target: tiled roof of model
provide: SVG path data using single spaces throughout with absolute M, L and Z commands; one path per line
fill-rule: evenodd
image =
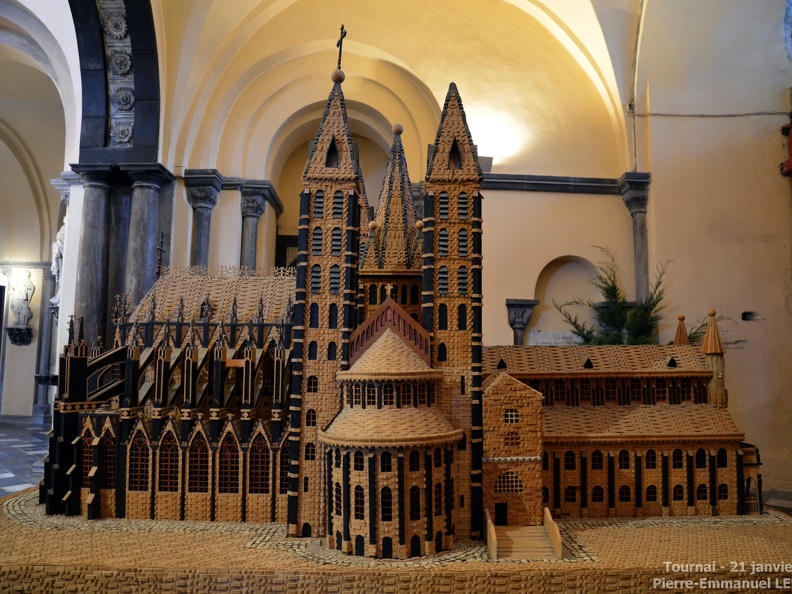
M 348 370 L 338 372 L 336 376 L 338 380 L 373 379 L 432 378 L 444 376 L 442 371 L 433 369 L 395 332 L 388 327 L 383 333 Z
M 572 407 L 564 406 L 548 406 L 543 408 L 544 442 L 563 441 L 601 441 L 610 439 L 617 441 L 626 437 L 635 438 L 641 436 L 654 440 L 687 438 L 698 441 L 710 439 L 743 439 L 744 435 L 737 428 L 727 410 L 705 405 L 662 405 L 600 406 L 595 407 L 589 406 Z
M 495 373 L 501 360 L 506 365 L 505 369 L 509 374 L 519 376 L 567 376 L 571 374 L 599 375 L 606 374 L 610 375 L 627 374 L 637 375 L 698 374 L 705 375 L 711 373 L 706 367 L 706 359 L 699 347 L 678 345 L 658 345 L 620 346 L 496 346 L 484 347 L 483 367 L 485 375 Z M 590 368 L 585 368 L 586 360 L 590 360 Z
M 378 409 L 374 407 L 360 408 L 343 408 L 325 431 L 319 431 L 320 441 L 333 445 L 360 446 L 374 447 L 379 446 L 415 445 L 456 442 L 462 437 L 462 431 L 454 428 L 437 407 L 414 407 Z
M 418 250 L 415 209 L 412 198 L 412 191 L 401 136 L 403 129 L 398 123 L 394 128 L 394 138 L 389 157 L 375 221 L 376 225 L 370 231 L 365 254 L 361 267 L 362 270 L 371 269 L 406 270 L 413 269 L 420 270 L 421 262 L 417 256 Z
M 130 317 L 129 322 L 143 323 L 151 319 L 152 300 L 155 306 L 154 319 L 177 322 L 180 304 L 183 300 L 182 321 L 189 323 L 193 320 L 199 325 L 202 305 L 208 297 L 212 310 L 210 322 L 230 324 L 233 305 L 236 299 L 236 316 L 239 324 L 258 317 L 260 304 L 263 321 L 269 323 L 278 323 L 285 320 L 295 289 L 295 269 L 277 268 L 243 272 L 235 268 L 215 270 L 174 269 L 165 269 L 161 276 Z M 246 340 L 248 329 L 239 327 L 240 340 Z M 155 342 L 162 337 L 163 329 L 159 327 L 155 336 Z M 184 330 L 185 341 L 189 336 L 189 332 Z

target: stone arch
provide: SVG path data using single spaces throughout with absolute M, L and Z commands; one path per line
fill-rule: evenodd
M 554 308 L 553 301 L 561 303 L 578 298 L 585 300 L 600 301 L 601 297 L 589 281 L 596 273 L 596 266 L 586 258 L 572 255 L 566 255 L 556 258 L 544 266 L 537 278 L 533 296 L 541 302 L 534 309 L 527 329 L 545 332 L 569 332 L 570 328 L 564 323 L 561 314 Z M 574 306 L 574 310 L 583 319 L 590 323 L 589 313 L 585 307 Z

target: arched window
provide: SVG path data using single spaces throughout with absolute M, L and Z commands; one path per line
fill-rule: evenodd
M 353 458 L 353 469 L 356 471 L 364 471 L 364 457 L 361 451 L 355 451 Z
M 331 234 L 331 256 L 340 256 L 342 247 L 342 232 L 340 228 L 337 227 L 332 229 Z
M 319 307 L 317 303 L 312 303 L 310 308 L 309 323 L 309 328 L 318 328 L 319 322 Z
M 331 329 L 336 329 L 338 324 L 338 306 L 334 303 L 329 305 L 329 322 L 328 327 Z
M 655 398 L 657 402 L 665 402 L 667 398 L 667 385 L 666 380 L 662 378 L 658 378 L 655 382 Z
M 619 469 L 624 470 L 630 468 L 630 460 L 629 453 L 625 450 L 620 450 L 618 457 L 618 465 Z
M 646 489 L 646 502 L 657 502 L 657 488 L 653 485 L 649 485 Z
M 596 449 L 592 454 L 591 459 L 591 464 L 592 470 L 602 470 L 604 465 L 604 460 L 602 452 Z
M 565 470 L 570 470 L 574 471 L 576 467 L 576 462 L 575 455 L 573 451 L 567 451 L 564 455 L 564 466 Z
M 630 383 L 630 398 L 631 402 L 635 402 L 640 403 L 642 400 L 642 388 L 640 380 L 636 379 L 632 379 Z
M 433 500 L 434 508 L 434 515 L 438 516 L 442 515 L 442 487 L 441 483 L 436 483 L 434 487 L 434 502 Z
M 458 256 L 461 258 L 468 258 L 468 237 L 466 229 L 460 229 L 458 236 Z
M 656 452 L 650 449 L 646 453 L 645 457 L 645 461 L 646 469 L 656 469 L 657 465 Z
M 306 426 L 317 426 L 317 417 L 315 409 L 308 409 L 306 413 Z
M 412 386 L 409 384 L 401 384 L 400 403 L 402 407 L 407 406 L 412 406 Z
M 720 448 L 717 452 L 717 457 L 716 462 L 717 464 L 717 468 L 728 468 L 728 461 L 727 452 L 724 448 Z
M 147 491 L 149 483 L 149 448 L 145 437 L 142 431 L 137 431 L 131 443 L 129 454 L 128 491 Z
M 333 361 L 331 360 L 336 360 L 337 354 L 337 347 L 335 342 L 330 342 L 328 345 L 328 350 L 327 359 Z
M 313 218 L 323 218 L 324 200 L 324 193 L 321 191 L 317 191 L 314 196 Z
M 115 489 L 116 471 L 116 460 L 115 443 L 114 438 L 110 432 L 106 431 L 102 437 L 100 450 L 101 460 L 101 470 L 100 489 Z
M 458 219 L 464 220 L 468 218 L 468 197 L 466 193 L 463 192 L 459 194 L 458 201 Z
M 565 490 L 564 495 L 564 499 L 565 503 L 576 503 L 576 489 L 572 486 L 568 486 Z
M 630 502 L 631 498 L 631 492 L 629 486 L 624 485 L 620 487 L 618 492 L 619 502 Z
M 448 295 L 448 268 L 445 266 L 440 266 L 438 269 L 438 291 L 440 295 Z
M 279 494 L 287 494 L 289 487 L 289 479 L 288 475 L 290 462 L 289 461 L 289 444 L 286 440 L 281 447 L 279 464 L 280 462 L 279 489 Z
M 420 383 L 417 387 L 417 402 L 419 406 L 426 405 L 427 403 L 427 387 L 425 383 Z
M 448 169 L 454 170 L 458 170 L 462 167 L 461 163 L 462 159 L 460 149 L 455 138 L 449 152 L 449 156 Z
M 377 303 L 377 289 L 376 285 L 372 284 L 369 287 L 369 304 L 372 305 L 376 305 Z
M 458 319 L 457 330 L 467 330 L 467 310 L 466 305 L 460 304 L 458 307 Z
M 234 494 L 239 492 L 239 450 L 235 439 L 232 434 L 228 433 L 222 441 L 219 454 L 219 464 L 218 491 L 222 494 Z
M 309 490 L 309 478 L 308 476 L 304 476 L 303 479 L 303 492 L 306 492 L 306 494 Z
M 376 386 L 373 384 L 366 384 L 366 406 L 376 406 L 376 392 L 377 394 Z
M 388 383 L 383 386 L 383 406 L 393 406 L 395 403 L 395 393 L 393 384 Z
M 305 446 L 304 460 L 309 461 L 314 461 L 316 458 L 316 446 L 312 443 L 307 443 Z
M 179 488 L 179 448 L 173 433 L 168 431 L 162 439 L 158 451 L 158 491 L 163 492 L 178 492 Z
M 337 265 L 332 265 L 330 268 L 330 294 L 338 294 L 340 289 L 340 267 Z
M 592 490 L 592 503 L 600 503 L 604 502 L 604 489 L 600 486 L 595 486 Z
M 358 406 L 362 406 L 362 388 L 360 384 L 354 384 L 352 388 L 353 398 L 353 405 Z
M 401 288 L 401 302 L 400 300 L 401 305 L 407 305 L 408 301 L 408 292 L 407 285 L 402 283 Z
M 312 256 L 321 256 L 322 250 L 323 233 L 321 227 L 317 227 L 313 229 L 312 238 Z
M 466 267 L 463 266 L 458 269 L 458 293 L 461 295 L 466 295 L 468 292 L 468 273 Z
M 337 448 L 335 451 L 334 463 L 336 468 L 341 468 L 342 466 L 342 455 L 340 451 L 341 450 Z
M 249 460 L 249 492 L 253 494 L 268 494 L 270 491 L 269 487 L 270 471 L 270 450 L 263 435 L 258 434 L 251 445 L 248 456 Z
M 512 471 L 506 471 L 498 477 L 495 483 L 495 493 L 523 493 L 523 483 L 517 474 Z
M 317 376 L 309 376 L 307 379 L 307 393 L 318 393 L 318 380 Z
M 604 387 L 605 397 L 605 402 L 616 402 L 617 398 L 617 386 L 615 380 L 612 378 L 606 378 Z
M 440 468 L 442 465 L 442 452 L 440 448 L 435 448 L 433 456 L 434 468 Z
M 342 514 L 342 489 L 340 483 L 335 483 L 334 488 L 334 515 L 340 517 Z
M 343 219 L 343 208 L 344 196 L 342 191 L 337 191 L 334 193 L 333 204 L 333 219 Z
M 203 434 L 198 433 L 191 443 L 188 453 L 189 458 L 188 475 L 188 492 L 199 493 L 203 493 L 208 492 L 209 480 L 209 453 L 208 446 Z
M 591 383 L 589 379 L 581 379 L 579 385 L 579 394 L 581 402 L 591 402 Z
M 420 488 L 416 486 L 410 487 L 410 520 L 413 521 L 419 520 L 421 516 L 421 499 Z
M 381 491 L 381 518 L 383 522 L 388 522 L 392 521 L 392 490 L 388 487 L 383 487 Z
M 81 455 L 82 471 L 82 488 L 89 488 L 89 474 L 93 465 L 93 436 L 90 432 L 86 432 L 83 436 L 81 441 L 82 457 Z
M 412 450 L 409 455 L 409 471 L 420 471 L 420 456 L 418 450 Z
M 311 360 L 316 360 L 317 358 L 317 354 L 318 346 L 316 341 L 312 341 L 309 343 L 308 354 L 308 359 Z
M 438 231 L 438 257 L 448 257 L 449 237 L 448 230 L 443 228 Z
M 520 444 L 520 438 L 519 433 L 513 431 L 509 431 L 511 432 L 506 433 L 504 437 L 504 446 L 507 448 L 518 448 Z
M 447 349 L 445 344 L 441 342 L 438 346 L 438 362 L 443 362 L 447 361 Z
M 556 379 L 553 384 L 553 393 L 555 401 L 559 402 L 563 402 L 566 398 L 567 392 L 566 382 L 562 379 Z
M 514 424 L 520 422 L 520 417 L 518 409 L 507 409 L 504 414 L 504 423 L 509 424 Z
M 380 471 L 384 473 L 388 472 L 392 472 L 392 457 L 391 453 L 386 451 L 381 454 L 380 461 Z
M 446 304 L 440 304 L 438 310 L 438 330 L 447 330 L 448 326 L 447 308 Z
M 310 292 L 313 294 L 319 294 L 321 291 L 321 268 L 317 263 L 311 267 L 310 286 Z
M 329 168 L 339 168 L 339 156 L 336 141 L 334 136 L 327 150 L 325 167 Z
M 440 220 L 447 220 L 449 211 L 449 197 L 447 192 L 441 192 L 438 197 L 438 210 L 439 214 L 438 217 Z
M 672 469 L 679 469 L 683 468 L 683 453 L 681 449 L 675 449 L 672 454 Z
M 684 490 L 682 485 L 678 484 L 673 487 L 672 495 L 673 501 L 684 501 Z
M 707 465 L 707 455 L 705 450 L 700 448 L 696 452 L 695 459 L 696 469 L 706 469 Z
M 696 501 L 707 501 L 707 487 L 703 484 L 698 484 L 696 491 Z
M 546 504 L 547 503 L 549 503 L 549 492 L 548 488 L 543 486 L 542 489 L 542 502 Z
M 410 305 L 418 305 L 420 302 L 420 289 L 418 285 L 411 285 L 410 290 Z
M 728 498 L 728 485 L 724 484 L 720 484 L 717 488 L 717 499 L 720 500 L 727 500 Z
M 543 452 L 542 459 L 542 469 L 545 471 L 549 470 L 549 457 L 547 452 Z

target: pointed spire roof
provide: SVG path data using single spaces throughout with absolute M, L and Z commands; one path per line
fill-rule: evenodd
M 447 93 L 433 150 L 428 164 L 426 177 L 427 181 L 481 181 L 482 173 L 478 163 L 477 151 L 472 139 L 466 120 L 464 109 L 456 85 L 452 82 Z
M 716 312 L 713 308 L 708 311 L 709 320 L 706 334 L 703 341 L 702 352 L 706 355 L 724 354 L 724 347 L 719 334 L 717 323 L 715 318 Z
M 385 176 L 378 204 L 376 219 L 376 227 L 371 226 L 366 256 L 362 268 L 377 269 L 408 270 L 420 268 L 420 261 L 416 256 L 416 220 L 415 209 L 412 197 L 412 189 L 401 139 L 403 127 L 396 123 L 393 127 L 394 138 L 386 168 Z
M 304 180 L 362 181 L 362 175 L 348 123 L 347 113 L 341 84 L 345 77 L 343 71 L 335 70 L 331 77 L 334 84 L 327 101 L 322 119 L 314 140 L 310 143 L 309 154 L 304 174 Z
M 688 345 L 690 344 L 686 327 L 685 322 L 685 315 L 678 315 L 678 324 L 676 332 L 673 343 L 675 345 Z

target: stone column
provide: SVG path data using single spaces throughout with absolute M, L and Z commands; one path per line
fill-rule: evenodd
M 162 185 L 173 180 L 172 174 L 160 164 L 127 164 L 120 167 L 132 180 L 132 200 L 129 227 L 129 234 L 126 253 L 125 291 L 131 298 L 133 305 L 137 305 L 156 281 L 157 255 L 156 251 L 159 241 L 158 232 L 158 202 Z
M 188 200 L 194 211 L 191 259 L 191 266 L 208 266 L 208 261 L 211 213 L 212 209 L 216 206 L 218 194 L 221 189 L 223 178 L 217 170 L 189 170 L 185 172 L 184 179 L 188 194 Z
M 240 266 L 252 269 L 256 269 L 256 251 L 259 219 L 265 210 L 266 202 L 264 195 L 265 188 L 263 182 L 248 180 L 244 180 L 240 189 L 242 195 L 241 210 L 243 219 L 241 245 Z
M 84 336 L 89 347 L 95 346 L 100 327 L 104 333 L 107 328 L 104 315 L 106 311 L 107 295 L 109 228 L 109 200 L 111 184 L 111 166 L 103 164 L 79 164 L 72 167 L 83 178 L 84 192 L 81 228 L 80 232 L 74 315 L 76 320 L 84 319 Z
M 532 314 L 533 308 L 539 304 L 539 300 L 533 299 L 506 299 L 506 305 L 508 312 L 508 321 L 514 333 L 514 346 L 523 346 L 523 342 L 524 338 L 523 333 L 529 322 Z
M 43 274 L 44 283 L 41 300 L 40 324 L 38 350 L 38 367 L 36 377 L 36 398 L 33 410 L 33 417 L 36 422 L 41 423 L 49 416 L 49 410 L 48 393 L 50 384 L 48 381 L 50 372 L 52 348 L 52 329 L 55 313 L 45 306 L 52 298 L 55 292 L 55 278 L 51 271 L 44 269 Z
M 644 301 L 649 295 L 648 248 L 646 217 L 650 179 L 650 174 L 637 172 L 627 172 L 619 180 L 619 185 L 623 200 L 632 217 L 634 242 L 636 290 L 636 301 Z

